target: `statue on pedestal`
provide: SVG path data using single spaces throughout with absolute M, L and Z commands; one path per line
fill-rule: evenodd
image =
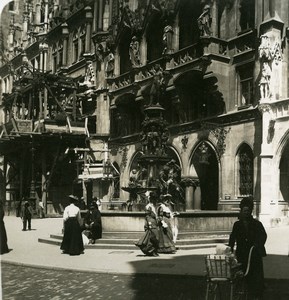
M 138 41 L 136 36 L 133 36 L 130 44 L 129 51 L 130 60 L 133 67 L 136 67 L 141 65 L 140 58 L 140 50 L 139 41 Z
M 210 12 L 210 5 L 206 4 L 203 9 L 202 13 L 197 20 L 201 36 L 207 36 L 211 35 L 211 29 L 210 31 L 212 20 Z

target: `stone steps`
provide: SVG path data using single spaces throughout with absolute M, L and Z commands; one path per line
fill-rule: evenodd
M 208 233 L 200 232 L 202 233 L 194 232 L 182 232 L 178 234 L 178 239 L 176 243 L 176 247 L 181 250 L 188 250 L 208 248 L 214 248 L 217 244 L 221 244 L 228 243 L 228 234 L 225 232 L 206 232 Z M 103 232 L 103 238 L 95 241 L 95 244 L 84 245 L 86 249 L 107 249 L 130 250 L 135 250 L 138 248 L 134 245 L 138 240 L 145 232 Z M 50 244 L 60 246 L 63 236 L 62 234 L 51 234 L 49 238 L 39 238 L 38 242 Z

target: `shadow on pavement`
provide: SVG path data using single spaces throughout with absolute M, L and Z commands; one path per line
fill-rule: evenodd
M 205 300 L 206 285 L 205 266 L 204 259 L 200 258 L 204 255 L 196 255 L 176 256 L 168 254 L 166 255 L 161 255 L 157 258 L 147 257 L 147 260 L 131 262 L 136 274 L 131 282 L 131 289 L 135 291 L 133 300 L 157 299 L 176 300 Z M 265 283 L 264 300 L 289 300 L 289 279 L 277 279 L 265 278 Z M 203 276 L 199 275 L 188 275 L 181 272 L 182 268 L 185 264 L 190 264 L 193 272 L 194 265 L 199 271 L 202 267 L 204 271 Z M 269 255 L 266 259 L 275 264 L 277 268 L 283 263 L 283 269 L 289 267 L 284 266 L 284 256 L 278 255 Z M 229 299 L 229 289 L 224 286 L 221 290 L 221 300 Z M 175 270 L 171 273 L 176 275 L 160 274 L 161 273 L 169 273 L 167 269 Z M 159 274 L 155 273 L 158 268 Z M 266 277 L 266 269 L 265 276 Z

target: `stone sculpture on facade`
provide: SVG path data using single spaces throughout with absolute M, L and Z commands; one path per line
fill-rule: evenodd
M 150 91 L 150 105 L 159 104 L 161 95 L 163 90 L 164 82 L 164 77 L 163 72 L 160 66 L 160 65 L 157 64 L 155 67 L 155 73 L 154 71 L 153 82 Z
M 113 55 L 112 51 L 109 51 L 108 55 L 106 59 L 106 63 L 105 68 L 106 77 L 113 77 L 114 75 L 114 70 L 115 62 L 114 53 Z
M 164 47 L 163 54 L 171 54 L 173 51 L 173 36 L 174 32 L 172 26 L 168 25 L 164 27 L 163 40 Z
M 130 60 L 133 67 L 136 67 L 141 65 L 140 58 L 140 48 L 139 41 L 138 41 L 136 36 L 133 36 L 130 45 L 129 50 Z
M 202 13 L 197 19 L 200 32 L 200 35 L 203 36 L 207 36 L 211 35 L 211 26 L 212 20 L 210 12 L 210 5 L 206 4 L 203 9 Z
M 272 73 L 270 64 L 272 59 L 271 46 L 270 41 L 268 35 L 264 34 L 260 36 L 261 40 L 261 43 L 258 50 L 259 50 L 259 57 L 261 64 L 261 77 L 259 82 L 260 92 L 260 98 L 263 99 L 269 99 L 271 95 L 270 87 L 271 75 Z
M 262 67 L 261 74 L 261 78 L 259 83 L 260 89 L 260 93 L 261 99 L 266 99 L 270 98 L 270 87 L 271 73 L 271 69 L 269 65 L 269 62 L 265 61 L 264 60 Z

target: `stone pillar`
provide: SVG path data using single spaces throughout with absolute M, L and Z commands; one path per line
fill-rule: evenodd
M 63 42 L 63 59 L 62 57 L 63 62 L 62 62 L 64 67 L 67 66 L 67 60 L 68 44 L 68 38 L 69 32 L 67 23 L 63 23 L 61 26 L 62 30 Z
M 47 67 L 48 49 L 48 44 L 44 42 L 42 45 L 43 53 L 43 71 L 45 72 L 47 71 Z M 43 114 L 43 118 L 46 119 L 47 115 L 48 96 L 48 92 L 46 88 L 44 88 L 44 101 Z
M 22 37 L 23 47 L 25 48 L 27 47 L 28 37 L 27 38 L 28 26 L 29 16 L 27 12 L 24 12 L 23 17 L 23 26 Z
M 85 53 L 91 52 L 91 42 L 92 28 L 92 24 L 93 16 L 91 7 L 87 6 L 86 8 L 85 6 L 85 10 L 86 28 L 85 46 Z
M 184 183 L 186 188 L 185 192 L 186 210 L 187 211 L 197 210 L 201 209 L 201 202 L 199 186 L 199 179 L 195 177 L 191 176 L 187 176 L 182 179 L 182 183 Z
M 48 23 L 49 9 L 49 5 L 48 0 L 44 0 L 44 25 L 45 32 L 47 32 L 48 28 Z
M 194 209 L 197 210 L 201 210 L 201 191 L 199 179 L 197 179 L 196 186 L 194 192 Z
M 211 12 L 212 18 L 211 31 L 213 36 L 217 37 L 218 35 L 218 7 L 217 2 L 218 1 L 214 0 L 211 6 Z
M 39 26 L 41 19 L 41 4 L 39 3 L 37 3 L 35 7 L 35 24 Z
M 102 3 L 106 0 L 100 0 L 99 2 L 98 13 L 99 11 L 98 18 L 98 30 L 102 31 L 103 29 L 103 17 L 104 3 Z
M 271 109 L 270 104 L 266 103 L 261 103 L 258 108 L 262 114 L 262 126 L 263 130 L 262 135 L 262 142 L 260 160 L 261 158 L 261 167 L 260 190 L 261 188 L 260 195 L 261 199 L 260 200 L 260 212 L 259 216 L 264 225 L 266 226 L 270 225 L 270 221 L 272 217 L 271 206 L 271 202 L 274 198 L 274 190 L 272 187 L 272 182 L 274 182 L 274 172 L 272 172 L 272 161 L 273 155 L 272 144 L 268 138 L 268 134 L 269 126 L 271 118 Z

